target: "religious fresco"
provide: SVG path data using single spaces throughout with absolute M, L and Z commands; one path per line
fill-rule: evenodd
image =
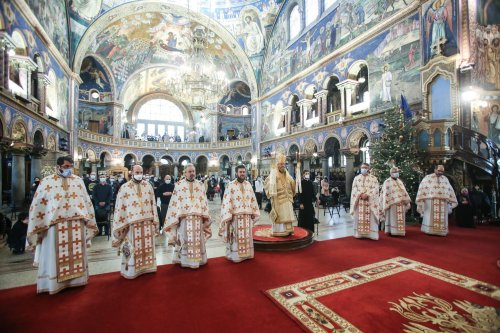
M 332 74 L 337 76 L 341 82 L 356 74 L 349 72 L 355 63 L 362 61 L 366 62 L 368 69 L 370 112 L 391 109 L 399 105 L 402 93 L 410 104 L 421 101 L 420 76 L 419 69 L 421 65 L 420 42 L 420 31 L 419 14 L 415 14 L 398 22 L 370 40 L 313 72 L 271 96 L 262 103 L 262 124 L 261 141 L 269 140 L 279 136 L 283 115 L 283 109 L 288 106 L 292 95 L 296 95 L 299 100 L 306 98 L 306 89 L 312 85 L 321 90 L 326 79 Z
M 96 133 L 108 135 L 113 135 L 113 105 L 99 105 L 92 103 L 88 103 L 80 100 L 78 108 L 78 128 L 88 130 Z
M 458 53 L 458 16 L 459 8 L 457 0 L 431 0 L 422 5 L 422 43 L 424 64 L 434 56 L 439 55 L 450 56 Z
M 116 90 L 120 91 L 123 85 L 130 75 L 144 66 L 156 64 L 168 65 L 178 68 L 189 64 L 189 55 L 193 50 L 193 33 L 206 34 L 208 43 L 207 56 L 215 67 L 224 69 L 228 79 L 239 78 L 246 81 L 245 75 L 238 60 L 234 55 L 228 44 L 213 32 L 185 17 L 166 13 L 146 12 L 131 15 L 109 25 L 98 35 L 90 51 L 100 56 L 107 64 L 111 70 L 116 81 Z
M 192 11 L 201 13 L 219 22 L 230 32 L 245 51 L 249 57 L 255 59 L 254 68 L 258 67 L 264 49 L 266 37 L 266 28 L 272 25 L 281 5 L 282 0 L 230 0 L 221 2 L 210 0 L 200 0 L 195 3 L 191 0 L 164 0 L 163 2 L 185 7 Z M 83 35 L 92 22 L 109 11 L 121 5 L 133 2 L 134 0 L 73 0 L 69 8 L 71 32 L 71 40 L 72 50 L 75 51 Z M 73 59 L 74 54 L 70 55 Z
M 335 8 L 311 28 L 300 35 L 290 44 L 287 37 L 287 29 L 288 21 L 286 8 L 281 10 L 269 41 L 264 58 L 263 71 L 261 81 L 261 91 L 266 92 L 279 83 L 306 68 L 312 64 L 363 33 L 384 19 L 387 19 L 417 0 L 393 0 L 389 1 L 371 0 L 359 0 L 355 1 L 341 0 L 336 8 Z
M 251 132 L 251 116 L 240 117 L 220 116 L 218 118 L 218 131 L 217 129 L 218 136 L 221 141 L 228 141 L 237 138 L 245 138 L 250 136 Z
M 476 61 L 473 76 L 475 83 L 480 87 L 487 90 L 500 90 L 500 5 L 499 1 L 485 0 L 477 0 L 477 17 L 476 15 L 477 24 L 474 32 L 472 30 L 473 42 L 476 47 L 474 48 Z
M 64 0 L 26 0 L 31 10 L 36 17 L 55 46 L 59 51 L 64 59 L 69 63 L 70 51 L 68 33 L 68 24 L 66 10 L 66 4 Z
M 500 147 L 500 101 L 476 101 L 471 103 L 471 129 L 480 133 L 488 137 L 489 138 Z
M 100 95 L 100 101 L 112 101 L 112 94 L 111 81 L 102 65 L 92 57 L 88 57 L 83 60 L 80 72 L 80 77 L 83 82 L 79 88 L 79 99 L 84 100 L 90 100 L 90 90 L 97 90 Z
M 58 61 L 54 57 L 48 50 L 45 44 L 39 36 L 18 10 L 16 6 L 8 2 L 2 2 L 2 8 L 5 19 L 5 28 L 7 33 L 12 36 L 15 32 L 22 34 L 26 42 L 28 57 L 34 59 L 36 54 L 40 55 L 45 67 L 45 71 L 51 80 L 51 84 L 47 86 L 47 113 L 55 118 L 59 120 L 57 125 L 65 129 L 69 127 L 68 107 L 69 99 L 69 80 Z
M 228 90 L 227 94 L 221 98 L 218 105 L 230 105 L 234 107 L 239 107 L 247 105 L 247 107 L 250 103 L 251 97 L 251 93 L 250 89 L 247 84 L 241 81 L 235 81 L 230 84 Z M 221 111 L 225 113 L 225 110 Z

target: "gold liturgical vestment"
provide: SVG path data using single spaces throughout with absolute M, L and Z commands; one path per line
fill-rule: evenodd
M 271 200 L 272 208 L 270 216 L 273 226 L 273 236 L 287 236 L 293 233 L 293 224 L 296 220 L 293 208 L 293 199 L 295 195 L 295 182 L 286 170 L 283 172 L 273 169 L 264 184 L 267 197 Z
M 87 284 L 88 276 L 86 246 L 90 244 L 90 239 L 94 237 L 98 231 L 95 220 L 93 207 L 82 180 L 80 177 L 73 175 L 65 177 L 55 174 L 43 179 L 35 194 L 30 208 L 27 240 L 29 245 L 36 248 L 35 260 L 34 265 L 38 267 L 37 292 L 39 293 L 47 291 L 52 294 L 68 287 L 83 285 Z

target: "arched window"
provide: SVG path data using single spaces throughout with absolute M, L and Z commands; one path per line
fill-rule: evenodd
M 436 147 L 441 147 L 442 143 L 441 136 L 442 138 L 442 134 L 440 130 L 436 128 L 433 134 L 433 146 Z
M 362 103 L 363 102 L 368 101 L 369 97 L 368 86 L 368 69 L 366 65 L 361 65 L 358 73 L 356 77 L 358 84 L 356 91 L 356 101 L 354 101 L 354 104 Z
M 289 40 L 291 40 L 298 36 L 298 35 L 302 29 L 302 22 L 300 13 L 299 8 L 298 4 L 294 5 L 290 12 L 288 26 L 289 24 Z
M 307 1 L 307 6 L 305 12 L 305 16 L 306 24 L 304 25 L 308 26 L 317 19 L 317 18 L 319 14 L 319 0 L 309 0 L 311 1 Z
M 425 130 L 423 130 L 419 133 L 418 138 L 418 146 L 420 150 L 426 150 L 428 149 L 429 139 L 429 135 L 427 131 Z
M 340 83 L 339 82 L 339 80 L 336 76 L 332 76 L 328 84 L 327 106 L 327 113 L 341 110 L 341 93 L 336 84 Z
M 184 115 L 177 105 L 165 99 L 153 99 L 142 105 L 137 115 L 137 133 L 140 138 L 144 140 L 153 141 L 178 142 L 184 141 L 185 128 Z

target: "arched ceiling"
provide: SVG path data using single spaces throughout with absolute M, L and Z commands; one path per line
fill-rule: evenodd
M 232 35 L 218 23 L 203 14 L 178 5 L 161 3 L 154 1 L 141 1 L 122 5 L 101 16 L 90 25 L 83 36 L 75 54 L 73 70 L 79 74 L 83 58 L 88 55 L 97 55 L 109 69 L 113 76 L 116 84 L 116 95 L 123 102 L 125 92 L 131 91 L 135 94 L 164 90 L 163 74 L 167 72 L 172 76 L 181 67 L 190 65 L 190 53 L 193 47 L 192 42 L 193 31 L 200 29 L 206 32 L 208 44 L 206 55 L 215 66 L 217 71 L 225 72 L 227 80 L 239 79 L 249 84 L 253 97 L 257 95 L 256 79 L 250 62 L 244 51 Z

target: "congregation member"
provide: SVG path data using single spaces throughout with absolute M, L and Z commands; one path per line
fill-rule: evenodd
M 262 209 L 262 201 L 264 189 L 264 183 L 261 176 L 258 176 L 256 180 L 255 181 L 255 194 L 257 202 L 259 209 Z
M 455 213 L 456 218 L 457 226 L 462 227 L 471 228 L 475 228 L 474 213 L 474 208 L 470 199 L 469 192 L 467 188 L 463 188 L 458 196 L 458 206 L 456 210 L 456 215 Z
M 373 240 L 379 240 L 379 184 L 377 178 L 370 174 L 370 165 L 367 163 L 363 163 L 360 170 L 362 172 L 354 178 L 351 195 L 350 206 L 350 213 L 354 219 L 354 238 L 369 238 Z
M 265 193 L 271 203 L 271 210 L 269 216 L 272 223 L 272 236 L 277 237 L 285 237 L 294 234 L 293 224 L 296 220 L 293 207 L 293 201 L 295 194 L 295 182 L 286 169 L 285 165 L 286 157 L 282 154 L 278 154 L 276 161 L 276 165 L 271 171 L 264 184 Z
M 25 249 L 27 232 L 29 220 L 29 214 L 25 212 L 21 212 L 18 216 L 18 220 L 12 227 L 9 233 L 7 242 L 13 254 L 20 254 L 24 253 Z
M 207 263 L 207 258 L 205 242 L 210 238 L 212 234 L 210 228 L 211 222 L 205 188 L 203 183 L 195 179 L 196 171 L 194 165 L 190 163 L 185 166 L 185 178 L 180 180 L 175 186 L 174 192 L 173 192 L 163 230 L 169 245 L 174 245 L 173 262 L 179 264 L 183 267 L 187 267 L 195 269 Z
M 94 209 L 83 181 L 80 177 L 73 175 L 73 160 L 69 155 L 57 159 L 56 174 L 43 178 L 35 194 L 30 208 L 27 241 L 31 249 L 35 249 L 34 265 L 38 267 L 37 280 L 37 293 L 47 292 L 54 294 L 66 288 L 86 285 L 89 277 L 87 255 L 87 248 L 90 244 L 91 239 L 98 233 L 94 215 Z
M 445 169 L 443 165 L 437 165 L 433 173 L 425 176 L 419 186 L 416 199 L 417 210 L 423 218 L 421 229 L 425 234 L 444 236 L 448 235 L 448 216 L 458 204 L 456 196 L 451 185 L 448 180 L 444 175 Z
M 99 183 L 94 186 L 93 191 L 92 200 L 94 204 L 96 221 L 98 224 L 99 230 L 99 234 L 104 234 L 108 235 L 109 231 L 108 229 L 109 227 L 107 223 L 108 217 L 110 210 L 110 205 L 113 198 L 113 191 L 111 185 L 107 183 L 106 175 L 101 174 L 99 178 Z
M 156 196 L 160 198 L 161 203 L 160 222 L 160 231 L 163 227 L 165 219 L 169 206 L 169 205 L 175 186 L 170 175 L 166 174 L 164 178 L 164 183 L 159 186 L 157 190 Z
M 385 233 L 394 236 L 405 236 L 406 213 L 411 207 L 411 200 L 403 182 L 399 179 L 400 175 L 400 171 L 398 167 L 392 167 L 390 170 L 390 177 L 383 182 L 380 198 L 380 208 L 381 212 L 380 217 L 381 221 L 385 221 Z
M 316 194 L 314 190 L 314 186 L 310 178 L 310 173 L 307 169 L 304 172 L 303 178 L 301 181 L 301 187 L 298 192 L 299 205 L 299 209 L 298 226 L 306 229 L 314 233 L 314 223 L 315 213 L 313 203 L 316 202 Z
M 219 234 L 223 239 L 226 244 L 226 258 L 234 262 L 240 262 L 254 257 L 254 250 L 252 232 L 252 228 L 255 223 L 260 217 L 260 212 L 254 192 L 250 183 L 246 179 L 246 168 L 242 165 L 236 166 L 236 179 L 228 184 L 227 190 L 224 195 L 221 210 L 221 214 Z
M 121 274 L 124 278 L 133 279 L 142 274 L 156 272 L 157 266 L 156 262 L 155 243 L 155 237 L 158 233 L 159 224 L 156 203 L 153 188 L 144 178 L 143 173 L 143 168 L 139 165 L 134 165 L 132 169 L 132 179 L 120 187 L 116 200 L 113 221 L 113 239 L 112 246 L 118 248 L 122 258 L 121 267 Z

